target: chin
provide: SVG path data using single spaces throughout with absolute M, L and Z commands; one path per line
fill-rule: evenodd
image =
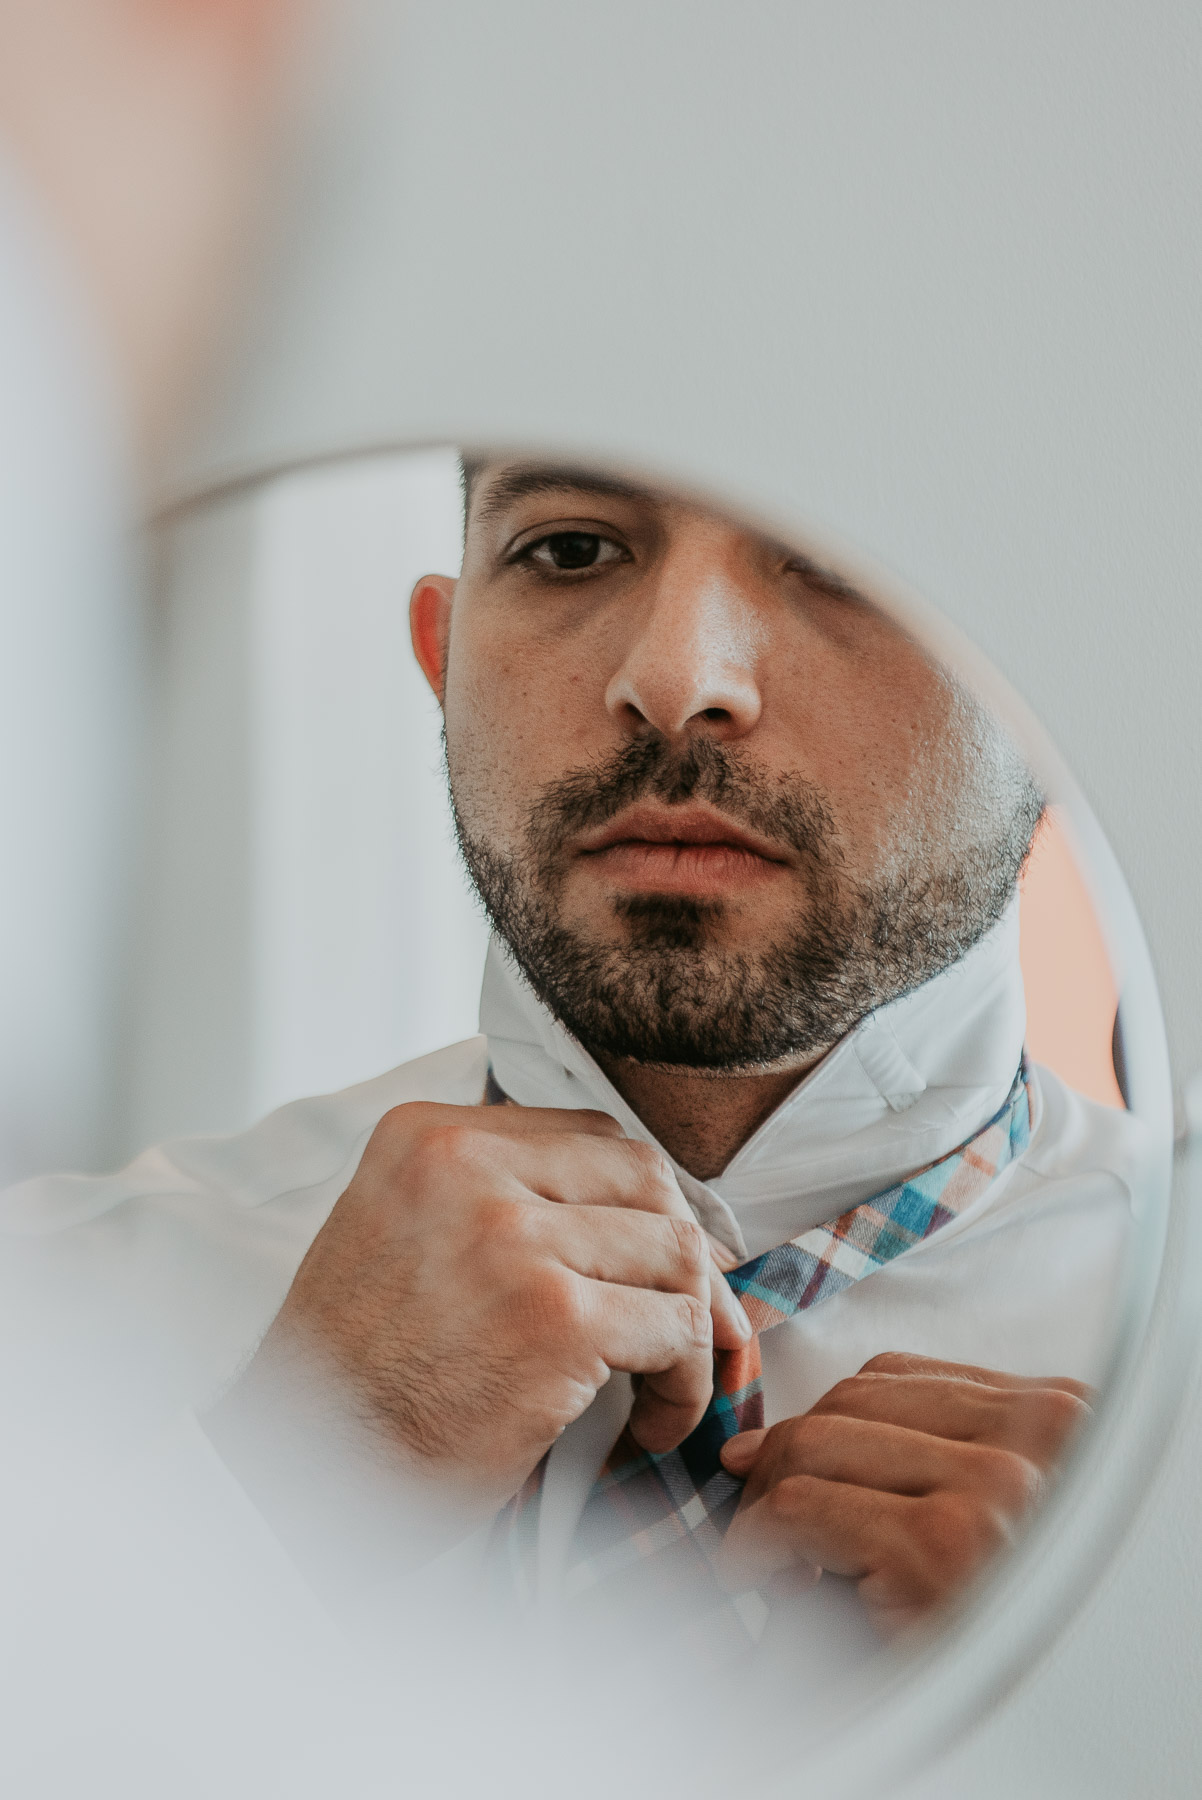
M 677 1061 L 632 1055 L 613 1059 L 666 1075 L 704 1081 L 722 1081 L 741 1078 L 753 1079 L 767 1075 L 799 1073 L 813 1064 L 818 1054 L 812 1050 L 791 1050 L 778 1056 L 759 1059 L 726 1061 L 719 1063 L 695 1060 Z

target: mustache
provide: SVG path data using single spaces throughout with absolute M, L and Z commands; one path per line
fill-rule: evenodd
M 811 866 L 829 870 L 842 860 L 839 835 L 831 808 L 820 787 L 800 777 L 769 776 L 742 752 L 707 736 L 675 746 L 660 732 L 650 732 L 628 743 L 603 761 L 571 772 L 546 787 L 530 811 L 529 839 L 541 864 L 552 865 L 568 837 L 603 826 L 634 802 L 653 798 L 669 806 L 697 800 L 709 804 L 752 832 L 791 849 Z

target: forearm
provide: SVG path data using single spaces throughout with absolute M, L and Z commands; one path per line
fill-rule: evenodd
M 488 1523 L 496 1509 L 496 1499 L 462 1482 L 451 1485 L 405 1451 L 359 1401 L 351 1386 L 315 1357 L 271 1344 L 260 1350 L 237 1381 L 199 1420 L 210 1442 L 316 1593 L 341 1618 L 359 1617 L 380 1589 L 411 1577 Z

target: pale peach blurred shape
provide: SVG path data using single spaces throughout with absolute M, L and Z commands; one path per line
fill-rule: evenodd
M 144 466 L 153 465 L 167 440 L 178 436 L 202 388 L 223 328 L 236 306 L 267 187 L 300 24 L 312 12 L 307 0 L 0 0 L 0 147 L 23 171 L 79 274 L 82 288 L 107 340 L 130 421 L 135 453 Z
M 1047 1065 L 1069 1085 L 1093 1100 L 1119 1108 L 1125 1105 L 1114 1067 L 1113 1038 L 1118 999 L 1114 973 L 1094 904 L 1056 808 L 1050 808 L 1039 831 L 1021 885 L 1021 957 L 1028 1012 L 1027 1045 L 1035 1061 Z

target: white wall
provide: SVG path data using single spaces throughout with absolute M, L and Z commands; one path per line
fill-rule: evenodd
M 248 1104 L 254 1114 L 305 1092 L 333 1090 L 475 1031 L 486 934 L 455 853 L 444 786 L 438 708 L 414 660 L 409 640 L 408 596 L 416 576 L 433 571 L 457 574 L 462 554 L 462 520 L 457 458 L 446 450 L 280 479 L 262 496 L 254 586 L 256 727 L 255 942 L 255 1062 Z
M 178 476 L 185 484 L 311 452 L 406 440 L 565 444 L 685 476 L 792 520 L 833 529 L 909 581 L 973 634 L 1053 731 L 1121 856 L 1163 972 L 1170 1037 L 1182 1077 L 1202 1066 L 1202 980 L 1193 901 L 1202 880 L 1202 735 L 1196 729 L 1202 522 L 1197 490 L 1202 381 L 1197 302 L 1202 285 L 1202 109 L 1198 104 L 1202 11 L 1193 0 L 745 0 L 608 0 L 601 8 L 544 0 L 338 0 L 340 20 L 363 16 L 364 58 L 337 91 L 282 228 L 259 335 L 205 447 Z
M 457 465 L 453 453 L 439 450 L 283 477 L 252 494 L 217 503 L 168 530 L 157 598 L 155 792 L 139 939 L 137 997 L 130 1023 L 125 1149 L 181 1133 L 235 1129 L 290 1098 L 340 1087 L 474 1032 L 486 934 L 454 850 L 442 773 L 438 709 L 414 661 L 408 639 L 407 600 L 414 579 L 424 571 L 457 572 L 463 543 Z

